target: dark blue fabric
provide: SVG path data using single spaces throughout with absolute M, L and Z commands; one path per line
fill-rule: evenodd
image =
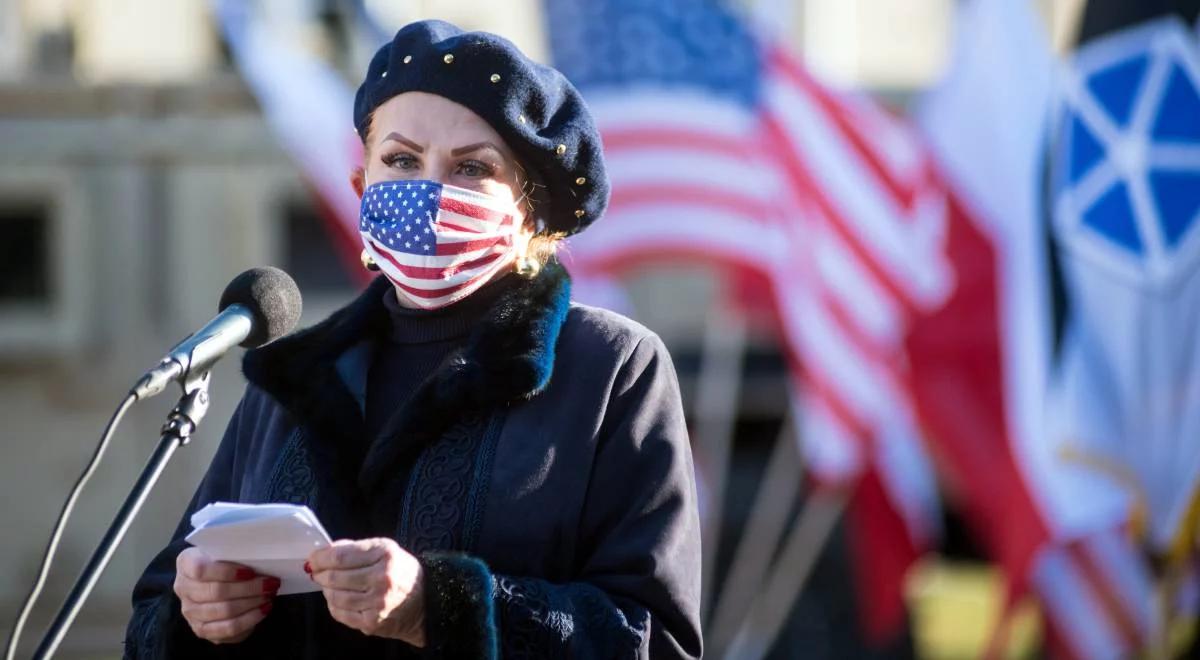
M 680 94 L 682 104 L 685 92 L 736 103 L 746 108 L 756 108 L 762 95 L 763 54 L 747 20 L 737 14 L 733 3 L 716 0 L 545 0 L 546 29 L 554 63 L 588 98 L 592 93 L 614 95 L 627 90 L 634 95 L 647 89 Z
M 361 138 L 366 139 L 373 110 L 389 99 L 404 92 L 419 91 L 442 96 L 465 106 L 490 124 L 516 153 L 518 160 L 546 186 L 547 203 L 536 212 L 552 231 L 572 234 L 580 231 L 603 214 L 609 200 L 609 184 L 604 164 L 600 135 L 579 92 L 555 69 L 533 62 L 508 40 L 488 32 L 466 32 L 444 21 L 426 20 L 404 26 L 373 58 L 355 97 L 354 124 Z
M 616 314 L 568 303 L 568 282 L 560 267 L 553 265 L 501 297 L 462 346 L 413 395 L 427 407 L 423 414 L 401 409 L 380 437 L 364 438 L 361 408 L 336 366 L 340 356 L 387 331 L 386 312 L 379 303 L 386 280 L 377 281 L 360 299 L 321 324 L 246 355 L 245 370 L 250 383 L 215 457 L 171 544 L 156 557 L 137 584 L 125 653 L 130 658 L 198 657 L 277 658 L 372 657 L 407 658 L 418 653 L 402 642 L 366 637 L 331 620 L 320 594 L 279 597 L 269 617 L 241 644 L 216 647 L 193 637 L 170 587 L 190 512 L 214 500 L 260 502 L 282 497 L 305 498 L 335 538 L 389 537 L 420 540 L 416 551 L 427 568 L 449 552 L 460 558 L 426 571 L 426 599 L 427 621 L 428 657 L 472 657 L 492 639 L 504 657 L 695 658 L 701 654 L 699 623 L 699 533 L 691 459 L 675 375 L 662 342 L 646 329 Z M 390 440 L 416 446 L 415 453 L 380 451 Z M 462 643 L 443 643 L 452 634 Z
M 394 289 L 385 290 L 381 298 L 389 319 L 389 330 L 385 338 L 375 344 L 369 359 L 365 397 L 366 437 L 377 436 L 396 410 L 404 405 L 418 388 L 455 348 L 459 347 L 469 335 L 472 328 L 503 293 L 511 287 L 517 276 L 510 275 L 489 283 L 463 301 L 440 309 L 430 310 L 401 307 Z
M 412 470 L 412 477 L 408 482 L 396 537 L 405 548 L 414 553 L 442 550 L 465 550 L 473 547 L 479 532 L 479 521 L 496 441 L 504 413 L 494 413 L 490 419 L 476 414 L 469 415 L 421 454 Z

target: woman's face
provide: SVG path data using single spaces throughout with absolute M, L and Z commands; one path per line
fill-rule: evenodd
M 386 181 L 429 180 L 489 194 L 501 200 L 513 202 L 518 230 L 514 238 L 514 248 L 519 256 L 525 254 L 534 231 L 526 222 L 525 205 L 520 202 L 525 178 L 511 150 L 489 124 L 469 109 L 444 97 L 421 92 L 406 92 L 390 99 L 376 108 L 372 116 L 364 150 L 364 166 L 351 172 L 351 184 L 360 198 L 367 186 Z M 415 306 L 397 284 L 397 300 L 406 307 Z M 498 277 L 507 271 L 499 271 L 491 276 Z
M 374 110 L 364 156 L 364 169 L 352 174 L 352 183 L 360 197 L 365 187 L 384 181 L 424 179 L 486 193 L 508 201 L 520 200 L 524 179 L 511 150 L 489 124 L 469 109 L 444 97 L 422 92 L 406 92 L 390 99 Z M 523 219 L 523 209 L 519 209 L 519 221 Z

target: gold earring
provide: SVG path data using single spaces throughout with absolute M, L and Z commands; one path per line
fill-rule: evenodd
M 378 271 L 381 269 L 370 255 L 365 248 L 364 248 L 360 255 L 360 260 L 363 267 L 369 271 Z
M 538 273 L 540 265 L 535 258 L 525 255 L 517 258 L 514 271 L 519 275 L 525 277 L 533 277 Z

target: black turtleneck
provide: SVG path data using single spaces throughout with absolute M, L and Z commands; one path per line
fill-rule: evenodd
M 389 287 L 384 294 L 383 303 L 389 315 L 390 331 L 378 342 L 367 376 L 365 419 L 367 438 L 375 438 L 393 413 L 405 404 L 418 388 L 453 350 L 461 346 L 474 326 L 487 312 L 501 295 L 513 285 L 518 276 L 509 274 L 489 283 L 463 300 L 437 310 L 424 310 L 401 307 L 394 288 Z

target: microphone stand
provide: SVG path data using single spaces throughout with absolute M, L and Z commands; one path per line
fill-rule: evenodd
M 210 371 L 195 377 L 189 376 L 183 383 L 184 393 L 162 427 L 158 444 L 100 543 L 80 575 L 34 654 L 33 658 L 39 660 L 52 657 L 132 522 L 175 451 L 189 442 L 192 434 L 208 410 Z

